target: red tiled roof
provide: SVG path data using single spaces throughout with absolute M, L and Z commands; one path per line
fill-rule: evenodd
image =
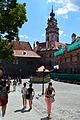
M 46 42 L 41 42 L 43 43 L 39 43 L 39 47 L 45 48 L 46 46 Z
M 56 49 L 65 48 L 65 44 L 55 41 L 55 47 Z
M 13 46 L 13 50 L 32 50 L 31 46 L 30 46 L 29 42 L 18 41 L 14 41 L 12 42 Z
M 17 57 L 29 57 L 40 58 L 40 56 L 36 53 L 34 51 L 24 50 L 13 50 L 14 52 L 14 56 Z
M 38 44 L 38 49 L 37 50 L 39 51 L 46 48 L 46 42 L 43 42 Z
M 54 50 L 62 48 L 65 48 L 65 45 L 62 43 L 55 41 L 54 40 L 54 44 L 52 48 L 48 48 L 47 50 L 51 50 L 50 49 Z M 41 42 L 43 43 L 39 43 L 35 50 L 38 51 L 45 51 L 46 49 L 46 42 Z

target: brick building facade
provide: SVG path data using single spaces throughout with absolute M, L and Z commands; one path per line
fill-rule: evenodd
M 79 36 L 77 40 L 76 38 L 74 42 L 73 40 L 72 43 L 65 48 L 67 49 L 61 49 L 58 51 L 54 53 L 55 58 L 57 61 L 58 66 L 59 64 L 59 68 L 58 72 L 63 73 L 78 74 L 80 74 L 80 41 Z

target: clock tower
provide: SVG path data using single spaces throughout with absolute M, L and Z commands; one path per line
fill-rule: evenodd
M 55 13 L 53 12 L 53 8 L 52 6 L 52 10 L 50 14 L 50 18 L 48 18 L 48 21 L 46 31 L 46 49 L 50 48 L 54 48 L 55 46 L 54 47 L 55 43 L 54 45 L 55 41 L 59 42 L 59 28 L 57 26 L 57 20 L 55 18 Z

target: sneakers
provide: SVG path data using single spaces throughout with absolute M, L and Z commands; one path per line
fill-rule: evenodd
M 3 118 L 5 114 L 5 113 L 3 111 L 2 116 Z
M 26 108 L 27 107 L 23 107 L 21 111 L 21 112 L 25 112 L 24 111 Z
M 26 107 L 23 108 L 26 109 Z
M 48 119 L 52 119 L 52 117 L 48 116 L 47 117 Z
M 23 107 L 22 110 L 26 109 L 26 107 Z
M 29 111 L 33 108 L 29 108 L 29 110 L 27 111 Z

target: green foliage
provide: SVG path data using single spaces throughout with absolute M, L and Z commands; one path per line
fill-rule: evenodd
M 19 40 L 18 34 L 19 30 L 19 28 L 21 28 L 23 24 L 27 21 L 26 12 L 25 4 L 21 4 L 17 3 L 17 0 L 1 0 L 0 5 L 0 30 L 1 34 L 3 34 L 8 33 L 4 36 L 8 39 L 11 40 L 15 39 Z
M 10 44 L 8 41 L 4 40 L 0 40 L 0 59 L 2 59 L 6 60 L 4 59 L 9 60 L 14 58 L 13 53 L 11 42 Z
M 26 3 L 22 4 L 17 3 L 17 0 L 0 0 L 0 59 L 12 59 L 14 58 L 13 53 L 12 46 L 10 42 L 9 41 L 15 40 L 19 40 L 18 34 L 19 30 L 19 28 L 21 28 L 23 24 L 27 21 L 26 12 L 25 4 Z M 4 40 L 2 40 L 3 35 L 5 35 L 5 38 L 9 39 L 8 40 L 8 41 Z

